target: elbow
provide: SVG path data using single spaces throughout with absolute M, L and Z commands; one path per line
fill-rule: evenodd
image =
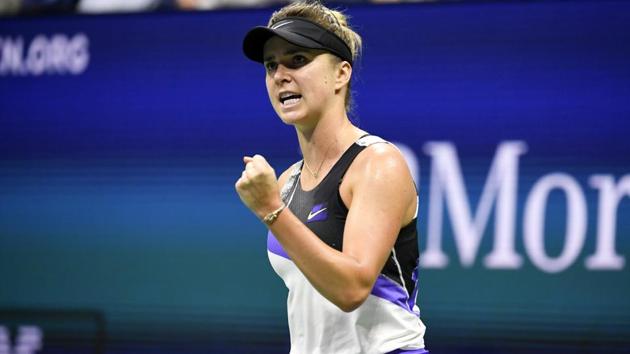
M 349 313 L 354 311 L 362 305 L 366 300 L 370 293 L 370 290 L 361 289 L 345 291 L 344 293 L 338 300 L 334 302 L 336 306 L 344 312 Z

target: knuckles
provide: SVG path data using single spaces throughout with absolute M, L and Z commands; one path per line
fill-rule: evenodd
M 236 189 L 239 194 L 246 193 L 251 193 L 253 189 L 257 189 L 259 187 L 267 187 L 273 189 L 273 185 L 276 180 L 275 170 L 271 167 L 263 156 L 259 154 L 253 156 L 246 162 L 245 167 L 240 178 L 236 181 L 235 186 Z

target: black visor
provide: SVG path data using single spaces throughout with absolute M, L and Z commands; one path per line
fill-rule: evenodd
M 273 36 L 279 36 L 290 43 L 304 48 L 325 50 L 352 64 L 353 64 L 351 50 L 343 40 L 333 33 L 315 23 L 300 17 L 288 17 L 274 24 L 270 27 L 259 26 L 254 28 L 247 33 L 243 42 L 243 50 L 245 55 L 251 60 L 262 63 L 264 62 L 263 51 L 265 43 Z

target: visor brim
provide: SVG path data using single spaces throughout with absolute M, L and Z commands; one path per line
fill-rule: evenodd
M 249 31 L 246 35 L 243 41 L 243 51 L 247 58 L 260 63 L 264 63 L 264 46 L 268 40 L 275 36 L 279 37 L 294 45 L 310 49 L 326 49 L 326 47 L 319 43 L 311 39 L 296 33 L 280 29 L 272 29 L 267 27 L 259 26 Z

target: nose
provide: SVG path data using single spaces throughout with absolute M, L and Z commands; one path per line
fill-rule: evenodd
M 288 68 L 282 64 L 278 64 L 275 71 L 274 70 L 273 77 L 274 81 L 278 84 L 281 84 L 285 82 L 289 82 L 292 80 L 291 73 L 291 69 Z

